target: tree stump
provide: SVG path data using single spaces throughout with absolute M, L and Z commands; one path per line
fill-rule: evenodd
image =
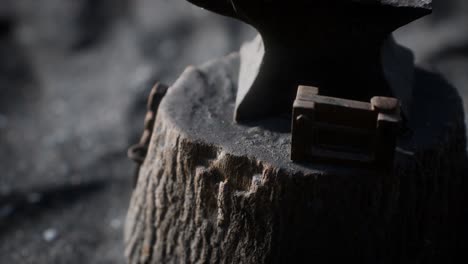
M 399 142 L 394 171 L 375 171 L 345 166 L 309 163 L 297 164 L 290 161 L 290 117 L 279 117 L 239 126 L 233 119 L 240 56 L 236 53 L 198 68 L 189 67 L 169 90 L 159 109 L 147 157 L 141 169 L 131 202 L 126 225 L 126 255 L 131 263 L 332 263 L 346 261 L 361 263 L 449 263 L 463 245 L 462 210 L 464 181 L 463 169 L 466 162 L 466 151 L 464 120 L 461 100 L 455 90 L 439 77 L 420 69 L 416 70 L 413 111 L 409 127 L 412 133 Z

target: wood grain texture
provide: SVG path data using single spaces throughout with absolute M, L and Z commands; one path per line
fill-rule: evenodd
M 409 126 L 413 134 L 400 141 L 394 171 L 382 172 L 323 164 L 296 164 L 289 160 L 290 137 L 288 117 L 279 117 L 245 125 L 237 125 L 232 121 L 237 83 L 238 53 L 197 68 L 189 67 L 171 88 L 160 106 L 147 158 L 141 169 L 139 179 L 130 204 L 125 231 L 127 256 L 130 263 L 301 263 L 305 262 L 330 263 L 349 261 L 364 263 L 450 263 L 463 244 L 462 211 L 464 180 L 463 169 L 466 163 L 464 121 L 461 102 L 455 90 L 437 76 L 420 70 L 416 72 L 414 115 Z

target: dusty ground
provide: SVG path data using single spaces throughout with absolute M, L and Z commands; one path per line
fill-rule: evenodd
M 252 30 L 235 22 L 192 7 L 184 1 L 142 0 L 13 0 L 9 9 L 6 0 L 1 1 L 6 4 L 0 7 L 0 263 L 123 263 L 122 228 L 131 190 L 134 165 L 126 159 L 126 149 L 141 132 L 145 97 L 154 81 L 158 79 L 170 84 L 187 65 L 198 64 L 237 49 L 242 41 L 253 36 Z M 468 108 L 468 13 L 466 7 L 440 7 L 433 18 L 419 22 L 398 32 L 398 40 L 415 50 L 419 62 L 440 71 L 467 96 L 465 104 Z M 2 16 L 13 22 L 11 33 L 2 24 Z

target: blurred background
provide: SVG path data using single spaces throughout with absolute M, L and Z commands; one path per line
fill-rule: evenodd
M 126 148 L 136 142 L 143 129 L 146 96 L 156 80 L 171 84 L 186 66 L 199 64 L 237 50 L 243 41 L 253 38 L 255 31 L 236 21 L 218 16 L 192 6 L 183 0 L 0 0 L 0 263 L 124 263 L 122 229 L 132 189 L 133 164 L 126 157 Z M 458 88 L 468 109 L 468 0 L 434 0 L 435 14 L 397 31 L 397 41 L 414 50 L 418 62 L 426 68 L 439 72 Z

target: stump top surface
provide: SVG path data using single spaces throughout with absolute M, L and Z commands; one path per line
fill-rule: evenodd
M 300 164 L 290 161 L 290 148 L 291 140 L 289 116 L 272 118 L 243 125 L 236 124 L 232 118 L 236 99 L 238 72 L 240 60 L 238 54 L 234 53 L 224 58 L 210 62 L 200 67 L 189 67 L 185 71 L 169 90 L 159 109 L 158 119 L 162 118 L 176 128 L 186 138 L 206 144 L 218 146 L 220 150 L 236 156 L 245 156 L 271 165 L 276 168 L 303 175 L 317 175 L 343 173 L 352 175 L 367 173 L 367 169 L 314 163 Z M 408 125 L 413 136 L 400 140 L 396 158 L 396 163 L 402 163 L 413 158 L 410 153 L 416 153 L 432 149 L 436 149 L 442 138 L 453 135 L 455 129 L 460 129 L 464 121 L 461 99 L 455 89 L 438 75 L 417 68 L 415 75 L 414 101 L 411 121 Z

